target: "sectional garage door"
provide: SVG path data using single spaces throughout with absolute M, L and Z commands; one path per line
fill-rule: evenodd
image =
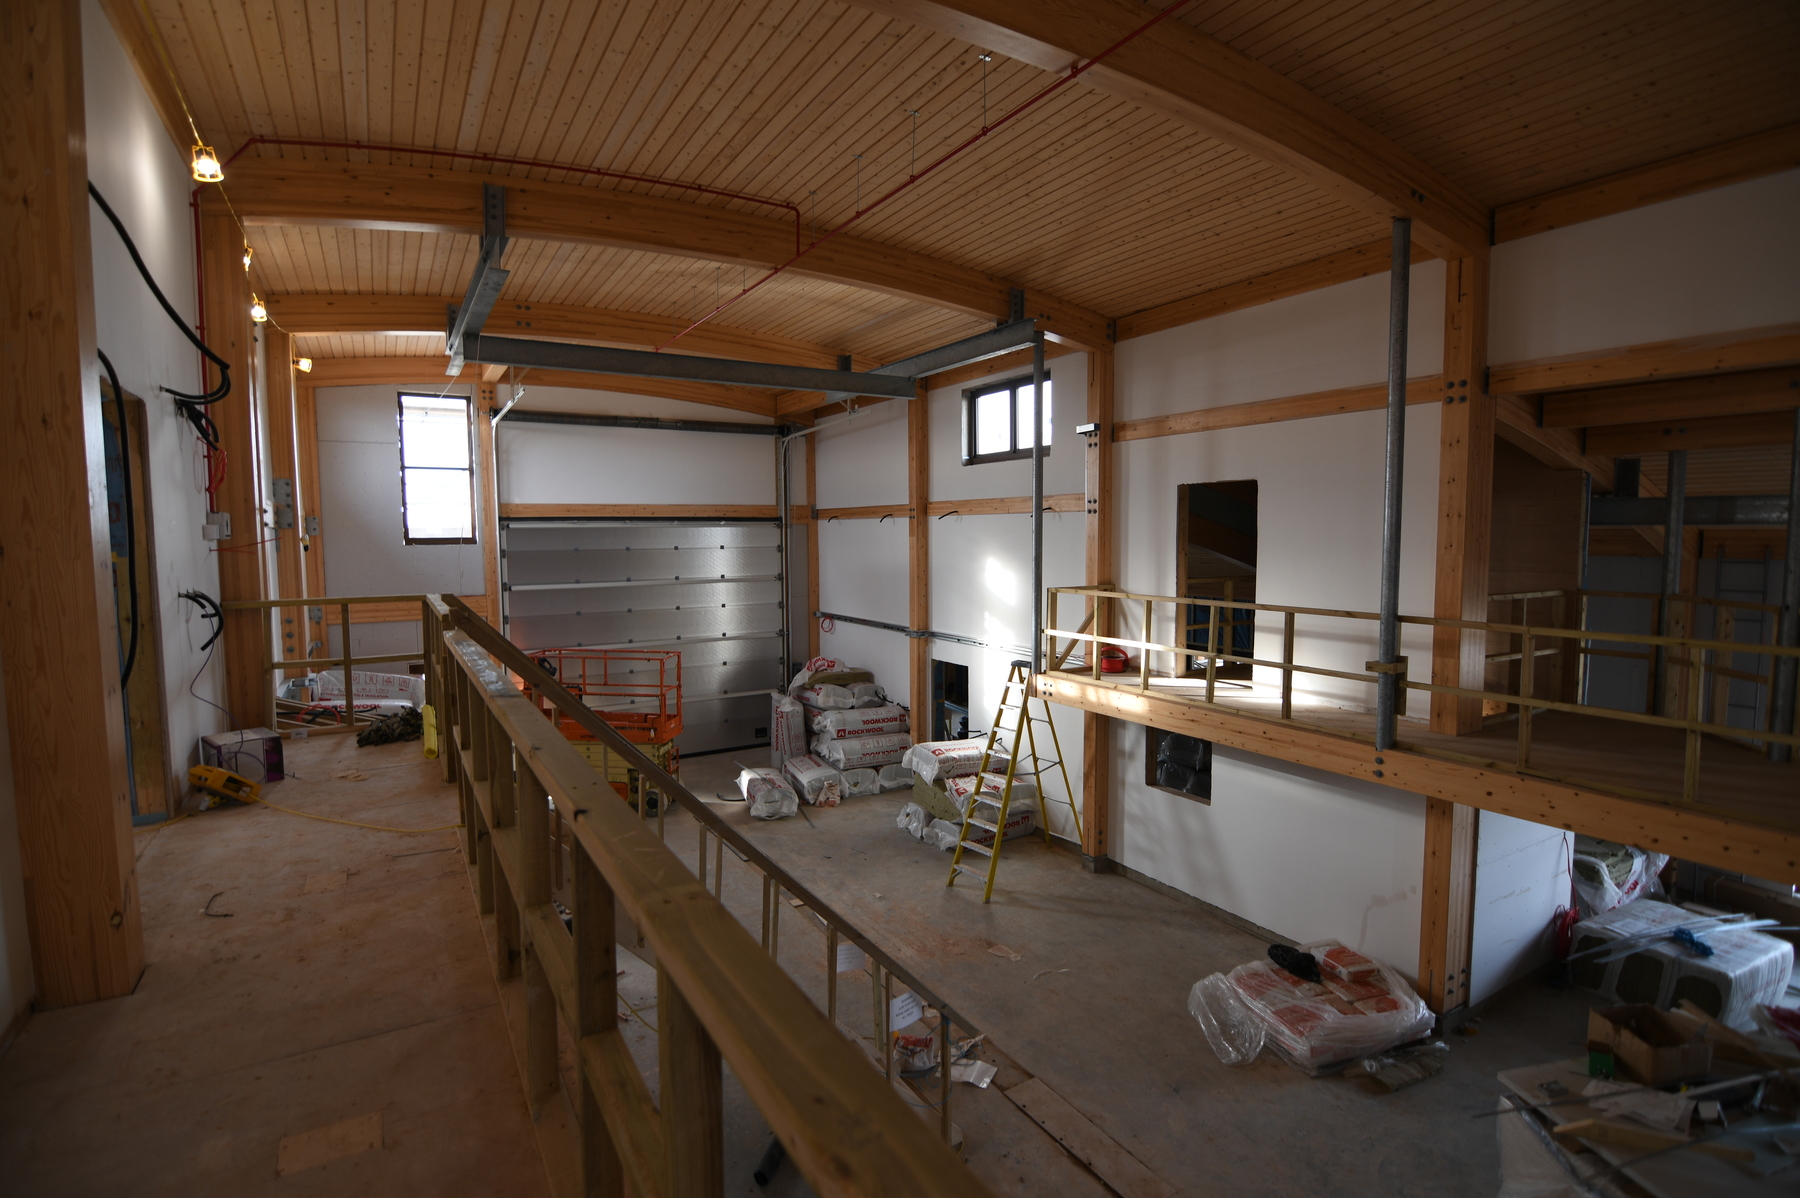
M 509 639 L 526 650 L 585 647 L 678 649 L 682 656 L 684 731 L 678 743 L 689 754 L 767 742 L 770 690 L 783 684 L 778 531 L 775 522 L 573 521 L 504 521 L 501 536 L 504 627 Z

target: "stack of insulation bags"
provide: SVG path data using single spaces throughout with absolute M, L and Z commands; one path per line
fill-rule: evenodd
M 772 753 L 776 762 L 793 781 L 800 796 L 817 805 L 833 805 L 843 797 L 876 793 L 909 785 L 910 777 L 899 763 L 911 743 L 908 709 L 890 702 L 869 671 L 845 666 L 833 659 L 815 658 L 795 677 L 786 695 L 775 695 L 772 705 Z
M 922 840 L 934 832 L 941 847 L 952 848 L 972 806 L 980 806 L 975 815 L 996 824 L 1006 784 L 1007 758 L 997 755 L 988 761 L 988 770 L 980 773 L 985 747 L 985 739 L 917 743 L 908 750 L 902 762 L 912 775 L 913 803 L 901 814 L 900 825 Z M 1025 835 L 1037 829 L 1039 797 L 1035 778 L 1023 775 L 1013 778 L 1010 804 L 1003 832 L 1005 840 Z M 970 839 L 983 847 L 992 847 L 993 833 L 985 829 L 971 829 Z M 914 806 L 919 810 L 916 816 L 909 815 Z

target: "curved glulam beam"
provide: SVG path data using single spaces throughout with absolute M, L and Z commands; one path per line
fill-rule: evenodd
M 788 261 L 795 252 L 795 228 L 788 222 L 713 206 L 592 187 L 429 168 L 251 158 L 232 163 L 227 180 L 232 206 L 245 225 L 303 225 L 480 235 L 482 229 L 481 186 L 485 181 L 506 186 L 506 232 L 514 238 L 592 244 L 766 268 Z M 916 252 L 845 235 L 827 242 L 792 269 L 794 274 L 877 291 L 994 320 L 1009 317 L 1012 282 Z M 1107 319 L 1044 293 L 1025 289 L 1026 314 L 1045 317 L 1047 336 L 1095 350 L 1111 347 Z M 216 188 L 203 192 L 202 210 L 225 212 Z
M 1421 160 L 1293 80 L 1172 18 L 1157 24 L 1081 75 L 1080 85 L 1167 114 L 1238 149 L 1294 173 L 1359 208 L 1385 218 L 1406 216 L 1415 220 L 1414 240 L 1439 257 L 1486 257 L 1490 240 L 1489 209 Z M 1155 9 L 1137 0 L 852 0 L 856 4 L 1058 73 L 1104 52 L 1155 16 Z

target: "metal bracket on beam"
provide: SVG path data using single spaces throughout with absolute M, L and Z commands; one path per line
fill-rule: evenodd
M 479 334 L 497 301 L 509 275 L 499 265 L 509 240 L 505 231 L 505 187 L 500 185 L 483 184 L 483 231 L 480 250 L 463 303 L 448 308 L 447 350 L 450 360 L 446 373 L 451 376 L 459 374 L 466 362 L 465 343 L 469 336 Z

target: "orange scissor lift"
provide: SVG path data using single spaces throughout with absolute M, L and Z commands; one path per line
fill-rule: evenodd
M 681 661 L 679 650 L 547 649 L 531 654 L 534 660 L 670 775 L 678 775 L 679 755 L 675 740 L 682 730 Z M 526 692 L 586 760 L 605 775 L 620 796 L 632 802 L 639 787 L 638 771 L 607 750 L 576 722 L 560 713 L 547 698 L 531 693 L 527 686 Z

